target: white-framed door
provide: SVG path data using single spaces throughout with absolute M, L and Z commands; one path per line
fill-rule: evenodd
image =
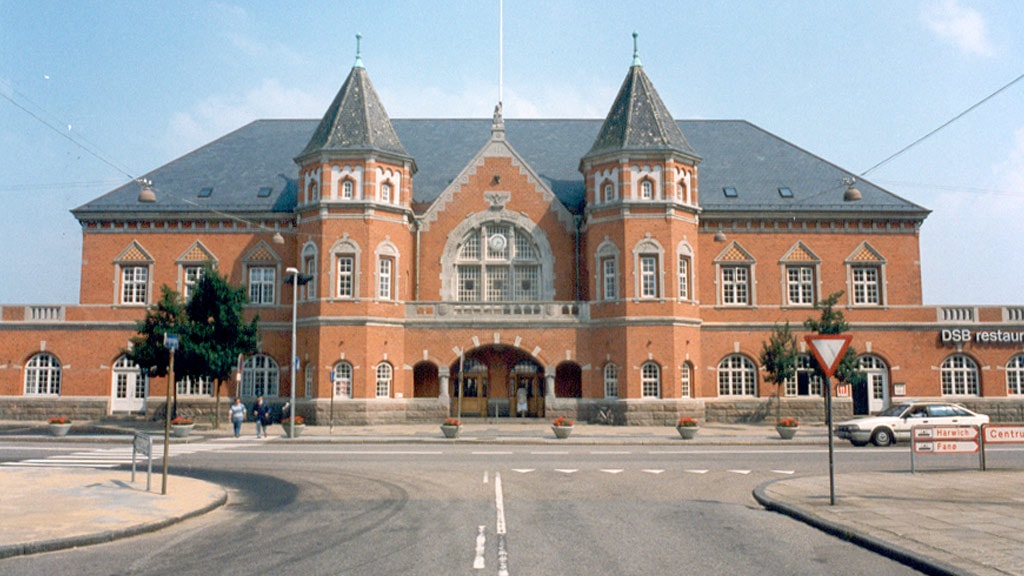
M 146 408 L 146 400 L 148 396 L 148 378 L 143 376 L 138 366 L 130 362 L 126 357 L 122 356 L 115 364 L 112 370 L 112 384 L 111 411 L 115 413 L 122 412 L 144 412 Z
M 880 358 L 873 355 L 864 355 L 859 358 L 859 368 L 865 374 L 868 399 L 868 409 L 870 413 L 880 412 L 889 406 L 889 381 L 887 364 Z

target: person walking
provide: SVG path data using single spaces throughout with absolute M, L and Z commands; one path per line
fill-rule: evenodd
M 269 406 L 264 401 L 262 396 L 259 396 L 253 408 L 253 416 L 256 426 L 257 438 L 261 437 L 266 438 L 267 427 L 270 425 L 270 413 Z
M 234 427 L 234 437 L 239 438 L 240 436 L 242 423 L 244 422 L 246 414 L 246 408 L 241 402 L 240 398 L 235 397 L 234 402 L 229 409 L 229 418 Z

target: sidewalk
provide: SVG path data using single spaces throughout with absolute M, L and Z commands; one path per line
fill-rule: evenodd
M 768 509 L 787 514 L 836 535 L 933 574 L 1024 575 L 1024 470 L 843 474 L 836 477 L 837 504 L 830 507 L 828 477 L 796 477 L 758 486 L 753 496 Z M 145 492 L 145 475 L 139 472 L 133 485 L 127 470 L 29 469 L 0 467 L 0 517 L 4 518 L 4 530 L 0 531 L 0 558 L 101 542 L 158 529 L 225 504 L 227 497 L 223 488 L 193 479 L 170 476 L 167 496 L 160 496 L 160 474 L 154 474 L 152 492 Z M 827 445 L 827 429 L 822 425 L 803 425 L 795 439 L 783 442 L 770 425 L 704 424 L 695 440 L 682 440 L 673 427 L 600 426 L 578 423 L 568 440 L 556 440 L 547 421 L 468 420 L 458 440 L 444 440 L 437 424 L 407 424 L 360 426 L 307 426 L 295 440 L 283 437 L 281 425 L 271 426 L 269 443 L 417 443 L 674 445 Z M 97 429 L 58 440 L 45 437 L 45 428 L 31 423 L 0 422 L 0 451 L 9 442 L 38 441 L 68 442 L 87 441 L 129 442 L 134 429 Z M 198 428 L 191 437 L 173 442 L 198 442 L 232 437 L 229 425 L 216 430 Z M 243 435 L 255 436 L 252 423 L 243 426 Z M 148 432 L 161 437 L 164 429 L 152 425 Z

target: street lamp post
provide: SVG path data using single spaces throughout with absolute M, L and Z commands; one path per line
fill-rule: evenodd
M 291 355 L 290 359 L 291 369 L 290 401 L 289 406 L 290 411 L 289 416 L 289 422 L 288 437 L 294 440 L 295 411 L 296 393 L 295 395 L 296 381 L 297 339 L 296 334 L 298 289 L 299 281 L 299 270 L 290 266 L 286 271 L 291 276 L 293 291 L 292 315 L 291 320 Z

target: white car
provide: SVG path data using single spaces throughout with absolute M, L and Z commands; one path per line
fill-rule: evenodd
M 945 402 L 907 402 L 893 405 L 874 416 L 863 417 L 838 423 L 835 428 L 836 436 L 841 439 L 847 439 L 855 446 L 865 446 L 869 441 L 878 446 L 886 446 L 898 441 L 909 441 L 912 427 L 920 425 L 972 425 L 979 426 L 989 423 L 989 416 L 975 413 L 957 404 Z

